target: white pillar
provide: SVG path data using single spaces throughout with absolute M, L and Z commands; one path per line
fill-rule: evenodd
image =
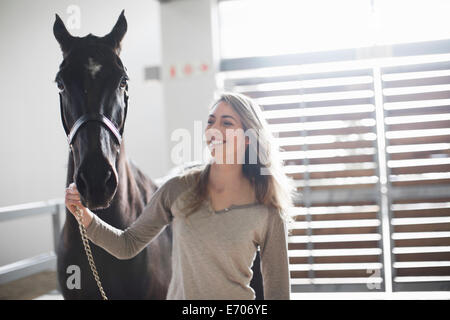
M 167 141 L 169 141 L 168 156 L 170 168 L 176 165 L 171 158 L 172 149 L 179 144 L 179 141 L 171 141 L 171 136 L 174 131 L 181 128 L 188 130 L 191 138 L 191 155 L 189 161 L 199 160 L 199 153 L 194 150 L 194 139 L 198 140 L 199 126 L 198 121 L 202 121 L 201 127 L 204 131 L 208 113 L 208 109 L 214 99 L 214 94 L 216 90 L 216 75 L 219 65 L 217 11 L 217 5 L 216 0 L 181 0 L 161 4 L 161 42 L 162 71 L 163 95 L 165 108 Z M 194 134 L 194 125 L 197 120 L 196 138 Z

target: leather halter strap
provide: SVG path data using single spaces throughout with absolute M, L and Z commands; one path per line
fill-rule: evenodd
M 105 125 L 114 136 L 116 139 L 119 145 L 120 145 L 122 140 L 121 135 L 115 125 L 106 117 L 102 114 L 86 114 L 82 116 L 81 116 L 74 124 L 68 136 L 68 141 L 69 145 L 71 145 L 76 134 L 83 125 L 90 121 L 97 121 Z
M 70 130 L 68 128 L 64 116 L 62 102 L 62 96 L 59 92 L 60 100 L 60 110 L 62 123 L 67 136 L 69 146 L 72 145 L 74 139 L 77 133 L 84 124 L 91 121 L 96 121 L 103 125 L 112 133 L 116 140 L 119 145 L 121 144 L 125 121 L 126 120 L 128 105 L 128 97 L 126 89 L 124 95 L 125 107 L 123 124 L 120 130 L 116 127 L 114 123 L 104 115 L 99 113 L 91 113 L 85 114 L 78 118 Z

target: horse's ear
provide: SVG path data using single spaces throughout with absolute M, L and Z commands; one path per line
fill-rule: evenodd
M 53 32 L 56 39 L 60 45 L 61 49 L 63 52 L 63 54 L 67 53 L 71 47 L 74 39 L 67 30 L 63 22 L 57 13 L 53 28 Z
M 121 42 L 127 30 L 127 22 L 124 14 L 124 10 L 123 9 L 116 23 L 110 33 L 104 36 L 103 38 L 109 46 L 110 45 L 118 55 L 120 54 L 121 46 Z

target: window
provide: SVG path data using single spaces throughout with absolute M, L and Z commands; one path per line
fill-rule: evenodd
M 219 8 L 221 47 L 222 58 L 231 58 L 331 50 L 388 44 L 445 39 L 450 39 L 450 29 L 448 23 L 448 13 L 450 9 L 450 2 L 446 0 L 319 0 L 236 0 L 232 1 L 221 1 Z
M 350 292 L 450 291 L 450 39 L 411 43 L 369 46 L 362 48 L 253 57 L 223 58 L 221 64 L 221 75 L 225 89 L 244 93 L 258 101 L 276 139 L 281 147 L 286 173 L 293 178 L 302 195 L 291 213 L 296 219 L 295 231 L 288 241 L 293 292 L 328 292 L 343 291 Z M 253 1 L 225 1 L 220 8 L 223 29 L 233 21 L 238 23 L 242 12 L 223 9 L 225 5 L 248 6 Z M 222 34 L 222 48 L 226 56 L 244 54 L 248 48 L 229 49 L 232 30 L 227 30 L 229 39 Z M 243 31 L 237 26 L 234 31 L 248 38 L 259 29 L 254 25 Z M 355 13 L 368 14 L 365 5 L 355 4 Z M 389 2 L 375 1 L 382 8 L 387 7 Z M 423 2 L 414 2 L 413 8 L 422 8 Z M 282 35 L 293 31 L 276 30 Z M 364 33 L 370 30 L 362 26 Z M 352 23 L 359 23 L 355 17 Z M 306 1 L 301 3 L 307 8 Z

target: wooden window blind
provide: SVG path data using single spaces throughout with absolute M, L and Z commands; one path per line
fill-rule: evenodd
M 418 63 L 381 68 L 383 93 L 387 149 L 387 164 L 389 176 L 389 189 L 392 196 L 390 202 L 391 212 L 393 259 L 393 284 L 395 290 L 450 290 L 450 134 L 450 58 L 447 54 L 429 60 L 425 59 Z
M 450 290 L 450 41 L 429 42 L 292 55 L 222 60 L 220 74 L 224 89 L 243 93 L 253 98 L 260 104 L 265 118 L 280 147 L 286 173 L 293 178 L 296 186 L 302 195 L 290 212 L 296 221 L 289 241 L 289 255 L 293 292 L 322 291 L 385 291 Z

